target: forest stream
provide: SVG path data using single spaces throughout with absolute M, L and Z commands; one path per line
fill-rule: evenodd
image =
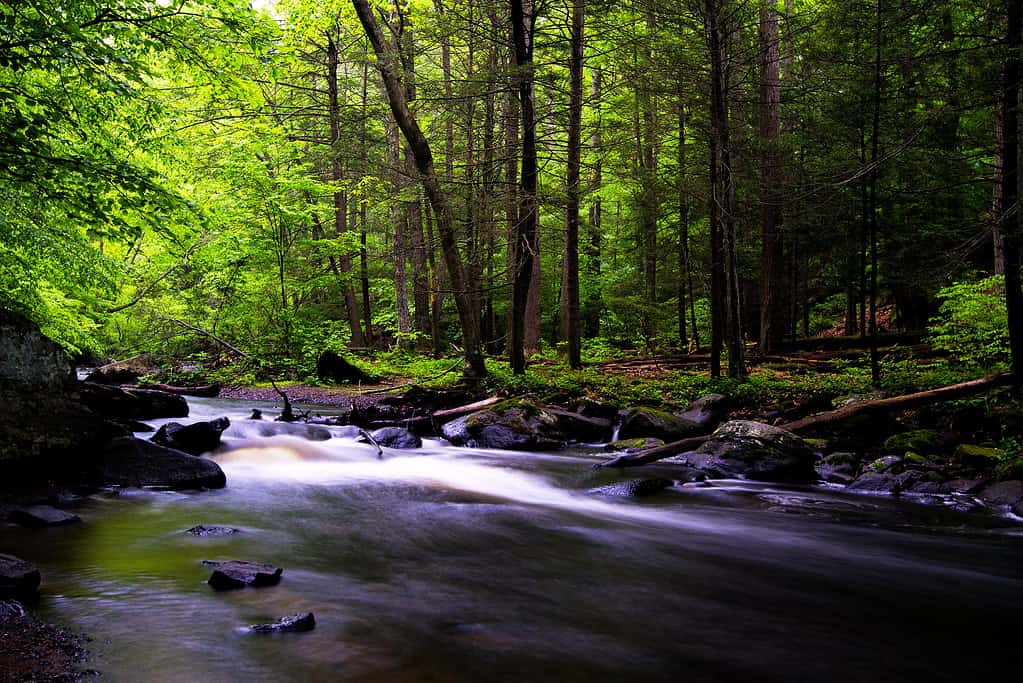
M 824 487 L 789 487 L 742 481 L 672 487 L 648 498 L 616 498 L 590 490 L 620 479 L 621 473 L 592 470 L 595 457 L 584 452 L 533 454 L 453 448 L 435 439 L 416 451 L 377 450 L 347 437 L 314 442 L 294 436 L 259 437 L 261 423 L 245 419 L 256 406 L 272 417 L 273 403 L 190 398 L 192 421 L 223 415 L 232 418 L 223 449 L 212 456 L 227 473 L 227 488 L 200 494 L 127 489 L 82 500 L 70 508 L 84 523 L 40 530 L 0 525 L 0 546 L 36 561 L 46 579 L 37 614 L 90 635 L 91 667 L 107 681 L 591 681 L 599 680 L 808 681 L 1010 680 L 1021 671 L 1017 628 L 1023 584 L 1023 527 L 1017 520 L 876 496 L 854 496 Z M 205 559 L 265 561 L 285 569 L 279 586 L 225 592 L 212 591 Z M 304 611 L 315 613 L 315 631 L 269 635 L 250 632 L 245 626 Z M 235 527 L 232 535 L 196 537 L 185 531 L 197 524 Z

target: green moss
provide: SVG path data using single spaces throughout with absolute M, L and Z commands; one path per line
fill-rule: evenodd
M 941 446 L 941 435 L 933 430 L 921 429 L 894 435 L 888 438 L 884 443 L 884 448 L 889 451 L 899 452 L 932 453 L 939 450 Z
M 653 438 L 634 438 L 619 440 L 608 444 L 608 448 L 612 450 L 634 450 L 659 446 L 664 444 L 664 440 Z
M 956 458 L 965 463 L 972 463 L 977 464 L 992 463 L 1005 459 L 1006 453 L 1002 449 L 968 444 L 961 444 L 956 448 L 955 455 Z
M 996 476 L 1000 480 L 1006 480 L 1023 479 L 1023 455 L 1000 462 L 995 469 Z

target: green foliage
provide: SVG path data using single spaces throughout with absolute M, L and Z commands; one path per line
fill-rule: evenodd
M 960 282 L 938 291 L 937 295 L 942 301 L 939 314 L 929 325 L 930 339 L 936 348 L 946 350 L 959 362 L 968 367 L 999 369 L 1005 368 L 1008 360 L 1008 330 L 1002 277 L 993 276 L 978 280 Z

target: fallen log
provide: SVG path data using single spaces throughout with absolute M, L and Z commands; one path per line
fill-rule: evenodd
M 441 410 L 425 415 L 414 417 L 404 421 L 407 429 L 413 429 L 417 427 L 434 426 L 494 405 L 506 399 L 495 396 L 458 407 Z
M 140 388 L 151 388 L 175 394 L 203 397 L 215 397 L 219 394 L 220 386 L 216 384 L 193 386 L 178 386 L 159 383 L 147 383 Z
M 876 412 L 908 409 L 927 404 L 957 399 L 981 393 L 1011 383 L 1013 379 L 1012 373 L 1003 373 L 930 390 L 893 397 L 865 401 L 779 425 L 780 428 L 795 432 L 836 424 L 856 416 Z M 622 468 L 643 465 L 687 452 L 699 446 L 710 438 L 711 434 L 691 437 L 634 453 L 622 455 L 596 466 L 602 468 Z

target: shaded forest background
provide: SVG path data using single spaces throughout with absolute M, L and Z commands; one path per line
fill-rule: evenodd
M 123 358 L 145 351 L 211 363 L 227 340 L 285 373 L 308 375 L 323 349 L 407 349 L 437 356 L 462 352 L 470 372 L 487 371 L 483 358 L 508 357 L 518 373 L 535 354 L 557 355 L 573 365 L 609 357 L 618 349 L 708 351 L 712 374 L 745 375 L 747 353 L 767 354 L 798 338 L 826 334 L 870 337 L 873 330 L 923 330 L 966 369 L 999 369 L 1010 360 L 1004 274 L 1018 274 L 1018 247 L 1006 259 L 1002 231 L 1016 231 L 1015 191 L 1006 203 L 1002 148 L 1015 149 L 1018 94 L 1005 64 L 1018 63 L 1018 3 L 875 0 L 552 2 L 283 0 L 256 11 L 243 2 L 11 0 L 0 11 L 0 306 L 25 311 L 71 351 Z M 421 155 L 395 105 L 398 96 L 432 154 L 433 189 Z

